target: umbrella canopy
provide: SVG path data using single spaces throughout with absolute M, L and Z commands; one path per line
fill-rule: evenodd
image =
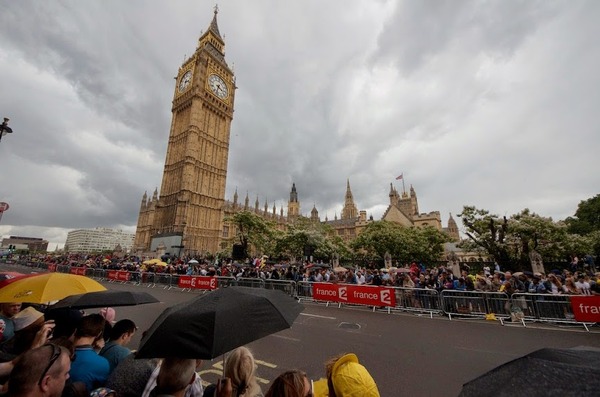
M 197 260 L 193 259 L 187 262 L 189 264 L 198 264 L 199 262 Z
M 162 260 L 158 258 L 153 258 L 155 259 L 146 260 L 141 263 L 145 264 L 153 264 L 162 263 Z
M 210 292 L 169 308 L 162 313 L 150 328 L 142 340 L 136 358 L 159 358 L 170 357 L 204 359 L 212 359 L 245 344 L 290 327 L 304 307 L 294 299 L 281 291 L 244 287 L 227 287 Z
M 107 289 L 99 283 L 91 279 L 84 276 L 69 274 L 50 272 L 21 277 L 0 289 L 0 302 L 19 302 L 38 303 L 40 304 L 62 299 L 68 296 L 89 292 L 102 291 Z
M 334 267 L 333 270 L 335 273 L 341 273 L 346 272 L 349 270 L 343 267 L 341 267 L 337 266 L 339 267 Z
M 108 291 L 91 292 L 83 294 L 68 296 L 50 307 L 53 309 L 63 308 L 80 309 L 106 307 L 129 306 L 161 302 L 147 292 L 137 291 L 129 291 L 107 290 Z
M 547 395 L 549 391 L 551 395 L 561 396 L 570 395 L 596 395 L 600 387 L 600 350 L 591 348 L 558 349 L 544 348 L 504 364 L 463 385 L 460 397 L 478 396 L 524 396 Z
M 412 271 L 408 268 L 398 268 L 394 271 L 396 271 L 396 273 L 409 273 Z
M 12 279 L 18 277 L 23 276 L 23 273 L 6 271 L 8 272 L 0 272 L 0 281 L 3 281 L 8 279 Z

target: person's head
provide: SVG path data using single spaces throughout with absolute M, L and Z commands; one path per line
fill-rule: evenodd
M 295 370 L 290 371 L 287 371 L 279 375 L 272 383 L 269 389 L 265 395 L 265 397 L 313 397 L 312 387 L 312 383 L 303 371 Z
M 505 271 L 504 277 L 506 281 L 510 280 L 512 277 L 512 273 L 508 271 L 506 273 Z
M 70 363 L 70 355 L 67 349 L 61 346 L 54 344 L 47 344 L 41 347 L 27 351 L 19 356 L 16 360 L 9 379 L 8 395 L 13 396 L 35 395 L 38 396 L 57 397 L 61 396 L 66 381 L 69 377 Z
M 99 314 L 90 314 L 82 317 L 75 333 L 76 338 L 90 337 L 94 337 L 96 338 L 101 336 L 104 330 L 105 324 L 105 319 Z
M 15 327 L 15 332 L 26 332 L 30 331 L 34 333 L 43 325 L 44 321 L 44 314 L 32 307 L 27 307 L 13 316 L 13 319 Z
M 250 350 L 245 347 L 239 347 L 230 354 L 225 362 L 224 375 L 231 379 L 234 395 L 257 395 L 260 389 L 255 377 L 255 373 L 257 366 Z
M 45 313 L 46 320 L 54 320 L 56 326 L 53 331 L 53 338 L 55 339 L 59 337 L 72 337 L 83 315 L 80 310 L 66 308 L 47 310 Z
M 195 372 L 197 365 L 197 361 L 193 359 L 165 358 L 162 363 L 157 380 L 157 391 L 164 394 L 175 394 L 183 391 L 195 380 Z
M 336 357 L 325 363 L 329 393 L 329 397 L 379 397 L 380 395 L 376 383 L 365 367 L 360 364 L 356 355 L 351 353 Z
M 112 328 L 110 335 L 110 340 L 116 341 L 119 340 L 124 344 L 129 343 L 132 337 L 137 329 L 136 324 L 132 320 L 124 319 L 117 322 Z
M 12 318 L 14 316 L 20 311 L 21 307 L 21 303 L 17 302 L 13 302 L 11 303 L 0 303 L 0 314 L 1 314 L 8 318 Z

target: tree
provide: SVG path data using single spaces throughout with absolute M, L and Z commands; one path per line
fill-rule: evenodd
M 463 224 L 466 228 L 467 241 L 463 241 L 460 246 L 465 249 L 474 251 L 485 252 L 494 258 L 499 265 L 505 268 L 510 266 L 512 260 L 506 240 L 506 235 L 508 231 L 508 220 L 506 217 L 500 218 L 486 210 L 478 209 L 473 206 L 464 206 L 462 213 L 458 215 L 462 220 Z
M 551 259 L 555 260 L 565 258 L 568 254 L 584 252 L 589 243 L 589 239 L 581 239 L 569 234 L 566 225 L 562 222 L 555 222 L 550 218 L 543 217 L 525 209 L 520 212 L 509 217 L 505 216 L 501 218 L 484 210 L 466 205 L 460 215 L 467 230 L 466 234 L 468 239 L 460 244 L 462 248 L 469 250 L 482 250 L 494 258 L 502 268 L 514 270 L 523 270 L 531 268 L 530 254 L 535 250 L 546 260 Z
M 585 235 L 592 233 L 594 231 L 600 231 L 600 193 L 594 197 L 580 202 L 574 217 L 567 218 L 566 221 L 569 226 L 569 231 L 576 234 Z
M 431 227 L 406 227 L 393 222 L 383 221 L 377 221 L 369 224 L 363 231 L 351 244 L 352 248 L 358 253 L 363 252 L 372 258 L 380 260 L 384 259 L 386 253 L 390 254 L 392 258 L 406 264 L 415 261 L 430 263 L 438 261 L 444 252 L 443 243 L 449 241 L 449 237 L 445 234 Z
M 274 224 L 266 220 L 252 212 L 248 211 L 239 211 L 232 216 L 224 219 L 225 222 L 229 222 L 236 227 L 236 237 L 241 245 L 245 256 L 249 257 L 249 247 L 253 246 L 258 253 L 268 253 L 274 240 L 275 232 Z
M 347 256 L 349 251 L 341 238 L 333 233 L 331 227 L 318 222 L 314 222 L 304 217 L 299 217 L 295 222 L 288 227 L 287 231 L 281 234 L 277 239 L 275 247 L 276 256 L 283 256 L 293 260 L 302 257 L 307 249 L 312 252 L 313 258 L 326 259 L 331 259 L 336 253 L 341 256 Z

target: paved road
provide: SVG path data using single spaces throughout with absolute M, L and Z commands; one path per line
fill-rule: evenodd
M 323 361 L 342 352 L 354 352 L 374 377 L 383 396 L 456 396 L 464 383 L 503 363 L 543 347 L 561 347 L 592 346 L 600 348 L 600 329 L 593 327 L 589 333 L 581 327 L 563 327 L 532 325 L 525 328 L 519 325 L 502 326 L 497 322 L 478 320 L 449 320 L 443 317 L 430 318 L 406 314 L 388 314 L 361 309 L 329 307 L 319 304 L 308 304 L 292 328 L 249 344 L 259 362 L 258 372 L 265 392 L 270 381 L 286 369 L 299 368 L 307 372 L 311 378 L 318 379 L 324 375 Z M 132 318 L 142 330 L 148 328 L 164 308 L 191 298 L 191 293 L 171 290 L 107 283 L 109 289 L 145 289 L 164 303 L 116 308 L 117 319 Z M 221 360 L 205 361 L 201 374 L 205 381 L 214 382 L 222 371 Z M 141 335 L 135 336 L 132 346 L 137 346 Z M 243 323 L 238 327 L 243 333 Z

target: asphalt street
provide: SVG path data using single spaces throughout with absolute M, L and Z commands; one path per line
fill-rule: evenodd
M 304 311 L 291 328 L 247 345 L 254 353 L 259 365 L 258 372 L 264 393 L 272 379 L 285 370 L 297 368 L 304 370 L 314 380 L 324 376 L 323 363 L 329 358 L 344 352 L 354 352 L 377 382 L 382 396 L 456 396 L 464 383 L 503 363 L 544 347 L 567 348 L 581 346 L 600 347 L 600 327 L 591 327 L 589 333 L 582 327 L 530 324 L 526 326 L 509 324 L 503 325 L 496 321 L 474 320 L 450 320 L 445 317 L 429 317 L 406 313 L 394 314 L 375 312 L 362 308 L 327 306 L 323 304 L 306 303 Z M 166 290 L 159 286 L 152 288 L 127 284 L 103 283 L 108 289 L 144 289 L 162 302 L 138 306 L 116 308 L 117 319 L 129 318 L 135 321 L 140 330 L 147 329 L 165 308 L 191 298 L 194 292 L 183 292 L 177 289 Z M 222 370 L 222 360 L 205 361 L 200 375 L 207 382 L 215 382 Z M 134 338 L 130 347 L 135 349 L 141 337 L 141 331 Z M 236 331 L 243 332 L 244 324 L 237 324 Z

